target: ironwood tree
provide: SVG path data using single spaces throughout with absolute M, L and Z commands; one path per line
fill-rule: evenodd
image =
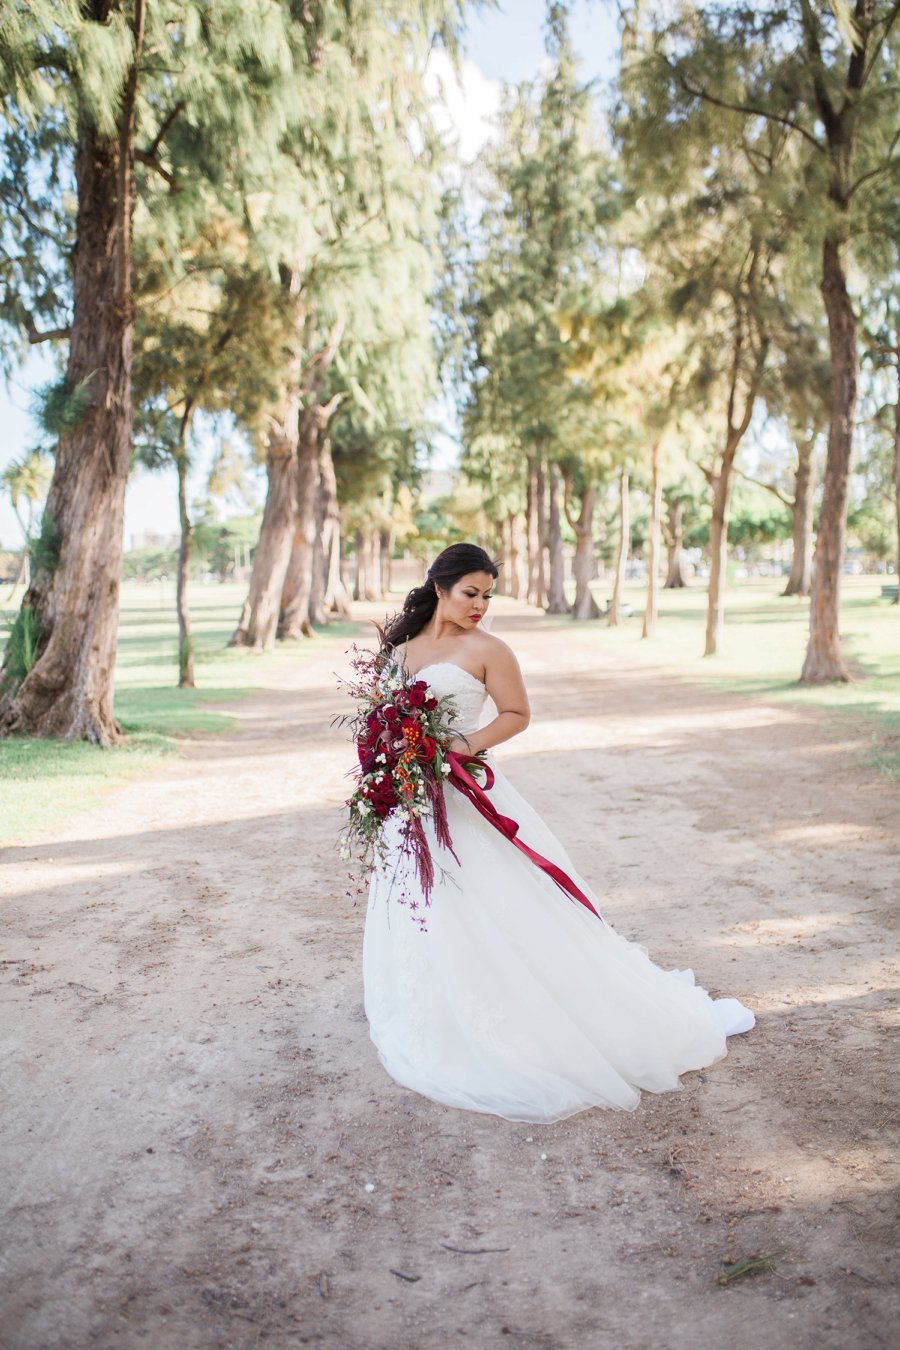
M 26 670 L 17 658 L 22 643 L 9 643 L 2 673 L 0 730 L 112 743 L 121 737 L 112 708 L 125 491 L 132 449 L 134 320 L 133 237 L 136 203 L 181 188 L 169 154 L 179 140 L 194 145 L 192 195 L 198 202 L 222 189 L 228 163 L 240 157 L 241 145 L 264 141 L 275 77 L 284 74 L 286 9 L 257 0 L 172 3 L 166 0 L 94 0 L 75 6 L 36 0 L 27 6 L 5 6 L 0 14 L 0 75 L 6 95 L 2 110 L 7 148 L 17 166 L 20 196 L 9 231 L 26 244 L 8 275 L 1 318 L 24 340 L 65 343 L 64 390 L 69 408 L 56 445 L 54 469 L 43 519 L 43 547 L 16 624 L 30 631 L 34 658 Z M 61 198 L 71 190 L 76 204 L 71 228 L 46 235 L 29 210 L 30 183 L 46 211 L 65 217 Z
M 713 116 L 729 131 L 736 116 L 751 138 L 764 123 L 784 139 L 786 153 L 793 155 L 802 187 L 802 219 L 806 237 L 820 257 L 819 288 L 828 324 L 830 397 L 827 451 L 811 593 L 809 641 L 801 675 L 802 682 L 846 681 L 849 677 L 841 652 L 838 620 L 852 446 L 858 404 L 859 356 L 857 313 L 848 277 L 855 247 L 870 229 L 884 228 L 883 219 L 871 219 L 871 205 L 891 183 L 895 190 L 900 170 L 900 45 L 897 40 L 898 0 L 834 0 L 830 5 L 791 0 L 776 7 L 686 5 L 673 17 L 669 7 L 644 4 L 628 7 L 623 84 L 630 92 L 631 115 L 642 120 L 648 107 L 668 111 L 669 126 L 686 117 L 707 126 Z
M 479 222 L 479 246 L 468 281 L 469 370 L 460 407 L 465 443 L 464 471 L 491 488 L 491 515 L 502 524 L 500 545 L 517 590 L 521 553 L 526 557 L 526 598 L 557 613 L 569 608 L 563 586 L 562 518 L 564 513 L 563 466 L 593 447 L 584 443 L 586 392 L 570 377 L 571 358 L 559 319 L 575 306 L 574 293 L 597 283 L 609 216 L 616 210 L 593 120 L 589 90 L 579 83 L 564 4 L 548 6 L 547 47 L 552 66 L 545 80 L 511 90 L 501 118 L 500 134 L 485 163 L 484 206 Z M 524 526 L 515 518 L 524 505 Z
M 424 6 L 409 0 L 396 0 L 389 9 L 396 22 L 386 25 L 384 9 L 374 2 L 349 9 L 328 6 L 307 38 L 317 102 L 296 120 L 288 119 L 265 209 L 255 231 L 257 246 L 274 261 L 276 280 L 294 307 L 294 330 L 283 357 L 291 375 L 279 408 L 272 410 L 264 447 L 268 484 L 266 505 L 247 598 L 231 644 L 265 649 L 279 636 L 307 634 L 326 611 L 326 593 L 336 594 L 341 550 L 340 514 L 329 440 L 334 416 L 348 398 L 366 404 L 370 396 L 354 375 L 352 357 L 344 361 L 343 349 L 361 340 L 374 341 L 371 316 L 377 314 L 385 330 L 408 320 L 411 307 L 419 315 L 407 327 L 424 370 L 433 368 L 433 339 L 426 323 L 432 288 L 428 249 L 436 233 L 437 187 L 434 171 L 436 143 L 423 83 L 427 57 L 436 40 L 454 44 L 462 8 L 453 0 L 433 0 Z

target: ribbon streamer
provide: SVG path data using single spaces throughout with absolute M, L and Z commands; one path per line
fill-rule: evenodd
M 445 757 L 452 770 L 447 780 L 466 796 L 483 817 L 541 870 L 547 874 L 564 892 L 587 908 L 603 923 L 602 917 L 588 898 L 565 872 L 560 867 L 531 848 L 518 838 L 519 825 L 514 819 L 500 814 L 486 794 L 494 784 L 494 774 L 490 766 L 482 760 L 476 761 L 486 774 L 485 788 L 482 789 L 465 767 L 467 760 L 451 750 Z M 467 762 L 473 762 L 469 756 Z

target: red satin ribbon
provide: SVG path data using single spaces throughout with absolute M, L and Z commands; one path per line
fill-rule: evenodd
M 603 923 L 602 917 L 588 898 L 561 868 L 532 849 L 516 837 L 520 826 L 514 819 L 501 815 L 486 794 L 494 784 L 494 775 L 490 766 L 484 761 L 477 761 L 486 775 L 485 789 L 481 788 L 465 767 L 467 761 L 454 752 L 450 752 L 445 756 L 452 770 L 447 780 L 464 794 L 484 818 L 558 885 L 564 892 L 587 908 Z

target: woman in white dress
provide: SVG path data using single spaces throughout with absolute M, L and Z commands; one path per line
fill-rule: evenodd
M 444 792 L 456 860 L 430 836 L 436 876 L 423 932 L 409 911 L 409 897 L 419 894 L 414 869 L 399 851 L 399 824 L 389 864 L 372 876 L 364 937 L 365 1006 L 373 1042 L 388 1073 L 399 1083 L 440 1103 L 528 1122 L 553 1122 L 592 1107 L 635 1108 L 642 1089 L 657 1093 L 677 1088 L 680 1074 L 708 1066 L 726 1054 L 726 1036 L 751 1029 L 754 1015 L 735 999 L 711 999 L 688 972 L 666 972 L 651 962 L 644 948 L 626 939 L 567 893 L 487 821 L 461 791 L 448 784 Z M 383 635 L 410 674 L 426 680 L 436 696 L 453 695 L 458 718 L 453 749 L 485 753 L 495 778 L 488 795 L 499 812 L 519 822 L 518 839 L 566 872 L 598 911 L 600 903 L 543 820 L 497 769 L 490 751 L 527 728 L 531 711 L 515 654 L 482 626 L 498 569 L 481 547 L 457 543 L 442 552 Z M 488 696 L 496 707 L 496 717 L 479 726 Z

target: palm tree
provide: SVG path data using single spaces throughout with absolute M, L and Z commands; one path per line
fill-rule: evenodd
M 29 581 L 29 551 L 34 535 L 36 511 L 38 506 L 45 498 L 50 481 L 51 467 L 47 456 L 41 450 L 31 450 L 20 459 L 11 461 L 0 477 L 0 482 L 9 495 L 12 507 L 24 536 L 19 574 L 10 593 L 10 598 L 20 584 L 27 588 Z

